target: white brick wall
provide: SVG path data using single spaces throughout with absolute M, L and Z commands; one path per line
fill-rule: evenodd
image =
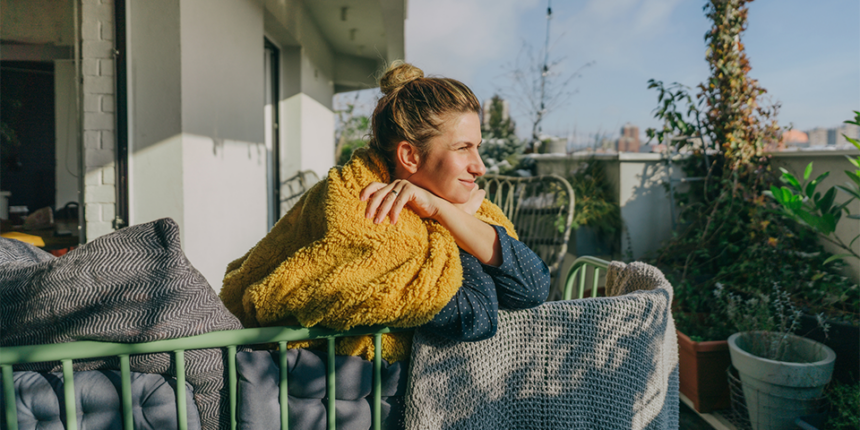
M 86 169 L 84 197 L 86 228 L 86 237 L 88 241 L 113 231 L 112 223 L 116 212 L 115 167 L 115 101 L 113 0 L 82 0 L 81 20 L 82 50 L 82 76 L 84 156 Z

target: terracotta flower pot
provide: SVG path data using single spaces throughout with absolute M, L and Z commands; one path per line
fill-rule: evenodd
M 679 368 L 680 390 L 686 397 L 692 401 L 696 410 L 702 413 L 708 413 L 715 410 L 730 408 L 730 400 L 728 382 L 726 376 L 726 370 L 730 366 L 731 362 L 727 341 L 716 341 L 696 342 L 680 331 L 676 331 L 678 336 L 679 354 Z

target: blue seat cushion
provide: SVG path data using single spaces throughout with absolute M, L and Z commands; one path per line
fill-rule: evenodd
M 13 374 L 19 430 L 34 430 L 65 429 L 65 407 L 64 382 L 62 373 L 40 373 L 28 371 L 18 371 Z M 121 377 L 119 371 L 109 370 L 74 372 L 74 382 L 78 429 L 122 429 L 121 402 Z M 157 430 L 177 428 L 177 416 L 175 386 L 175 379 L 157 374 L 149 374 L 132 372 L 131 377 L 132 409 L 136 429 Z M 193 389 L 186 383 L 186 399 L 189 429 L 200 429 L 200 417 L 193 398 Z M 7 428 L 5 414 L 0 414 L 0 427 Z M 0 391 L 0 405 L 4 403 Z

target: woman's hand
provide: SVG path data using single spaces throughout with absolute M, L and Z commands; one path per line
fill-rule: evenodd
M 367 205 L 365 217 L 374 219 L 374 223 L 380 223 L 386 216 L 390 217 L 392 224 L 396 224 L 403 207 L 407 205 L 421 218 L 433 218 L 438 214 L 441 199 L 425 189 L 415 185 L 408 181 L 400 179 L 388 184 L 374 182 L 367 186 L 360 194 L 361 201 L 369 200 Z

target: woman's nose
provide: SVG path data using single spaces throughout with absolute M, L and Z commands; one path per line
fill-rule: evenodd
M 469 173 L 477 177 L 482 176 L 486 173 L 486 167 L 483 162 L 478 152 L 476 150 L 474 154 L 474 161 L 470 164 Z

